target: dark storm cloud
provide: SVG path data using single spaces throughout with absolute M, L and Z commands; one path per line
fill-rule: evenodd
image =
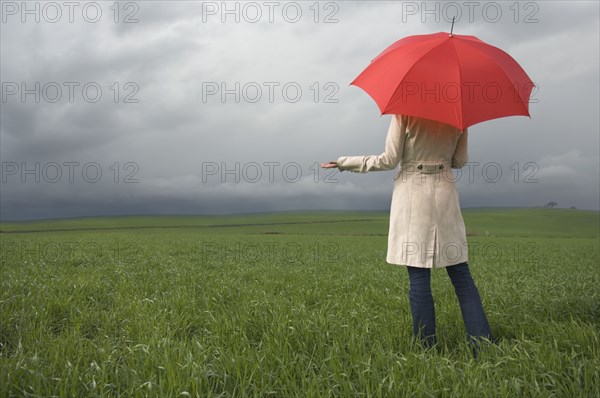
M 0 27 L 2 44 L 1 77 L 4 95 L 7 83 L 25 84 L 28 89 L 54 82 L 63 88 L 62 98 L 54 103 L 43 97 L 37 103 L 32 95 L 8 95 L 0 104 L 0 152 L 3 168 L 0 217 L 9 219 L 109 214 L 223 213 L 299 209 L 389 209 L 394 171 L 360 175 L 347 172 L 330 175 L 316 169 L 316 162 L 334 160 L 341 155 L 380 154 L 391 116 L 379 116 L 377 106 L 361 89 L 348 85 L 381 50 L 403 36 L 449 30 L 452 4 L 429 2 L 425 11 L 421 2 L 342 2 L 320 3 L 318 22 L 310 3 L 281 2 L 268 22 L 268 9 L 258 1 L 262 19 L 255 22 L 246 3 L 228 2 L 228 8 L 248 9 L 237 24 L 232 13 L 224 16 L 210 8 L 222 2 L 134 2 L 138 9 L 121 9 L 117 24 L 108 3 L 99 3 L 103 8 L 102 19 L 95 24 L 83 20 L 36 23 L 8 15 Z M 467 3 L 455 2 L 463 14 L 453 30 L 458 34 L 472 34 L 509 52 L 524 68 L 538 86 L 530 108 L 532 118 L 513 117 L 483 123 L 470 128 L 470 157 L 473 179 L 462 177 L 458 182 L 462 206 L 537 206 L 553 200 L 564 206 L 599 209 L 598 99 L 598 2 L 478 2 L 469 21 Z M 294 7 L 301 7 L 302 18 L 291 24 L 281 12 L 287 4 L 292 18 Z M 101 98 L 92 102 L 82 90 L 87 83 L 92 97 L 96 86 L 103 92 Z M 68 82 L 75 83 L 73 102 L 68 100 Z M 122 24 L 125 14 L 138 19 L 138 23 Z M 321 23 L 327 15 L 338 22 Z M 499 7 L 502 13 L 499 18 L 492 12 Z M 46 97 L 54 93 L 49 85 Z

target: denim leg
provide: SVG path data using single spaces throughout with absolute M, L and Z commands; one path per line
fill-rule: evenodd
M 492 340 L 491 330 L 483 308 L 479 293 L 470 273 L 467 262 L 446 267 L 449 276 L 454 286 L 459 303 L 466 330 L 469 337 L 469 341 L 474 341 L 478 337 L 485 337 Z
M 415 337 L 420 337 L 420 339 L 425 345 L 430 347 L 436 343 L 435 328 L 435 318 L 434 303 L 430 285 L 430 269 L 407 266 L 410 281 L 409 298 L 413 321 L 413 333 Z

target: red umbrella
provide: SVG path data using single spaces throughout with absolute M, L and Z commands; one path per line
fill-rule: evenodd
M 483 121 L 507 116 L 520 115 L 529 116 L 529 100 L 534 84 L 517 62 L 505 52 L 480 40 L 476 36 L 456 35 L 440 32 L 435 34 L 408 36 L 392 44 L 374 59 L 370 64 L 351 84 L 360 87 L 375 100 L 382 114 L 406 114 L 441 121 L 462 129 Z

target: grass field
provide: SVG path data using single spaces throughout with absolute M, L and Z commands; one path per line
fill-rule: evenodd
M 114 217 L 1 223 L 0 357 L 0 396 L 123 396 L 180 397 L 274 396 L 507 397 L 599 397 L 600 385 L 600 293 L 599 212 L 542 208 L 538 209 L 473 209 L 464 211 L 470 249 L 470 268 L 481 295 L 494 335 L 500 338 L 499 344 L 485 347 L 475 360 L 468 347 L 458 304 L 445 270 L 434 270 L 432 276 L 440 349 L 427 351 L 413 344 L 406 268 L 385 263 L 388 221 L 387 212 L 310 212 L 198 217 L 182 216 Z

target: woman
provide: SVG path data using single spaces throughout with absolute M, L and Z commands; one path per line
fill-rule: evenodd
M 436 345 L 434 302 L 430 287 L 430 269 L 445 267 L 455 289 L 465 326 L 476 355 L 478 337 L 493 340 L 489 324 L 483 309 L 479 293 L 470 274 L 467 262 L 468 254 L 465 228 L 459 205 L 459 201 L 454 178 L 450 169 L 463 167 L 467 160 L 468 130 L 462 131 L 450 125 L 427 119 L 403 115 L 393 115 L 387 136 L 384 151 L 381 155 L 355 156 L 342 156 L 336 161 L 321 164 L 321 168 L 334 168 L 362 173 L 395 169 L 400 163 L 400 168 L 394 179 L 388 239 L 387 263 L 407 266 L 410 281 L 409 298 L 413 321 L 413 334 L 428 347 Z

